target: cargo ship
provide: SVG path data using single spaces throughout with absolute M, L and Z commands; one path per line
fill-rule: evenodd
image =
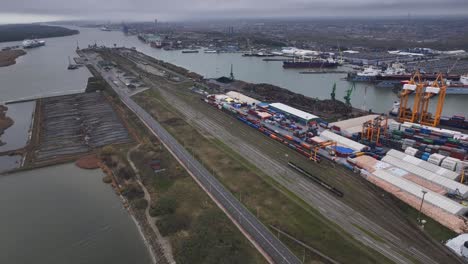
M 199 51 L 197 50 L 182 50 L 182 53 L 199 53 Z
M 246 53 L 241 56 L 248 57 L 273 57 L 277 55 L 270 53 L 258 52 L 254 53 L 250 52 L 251 53 Z
M 330 59 L 326 59 L 316 58 L 318 59 L 313 59 L 307 60 L 303 59 L 299 60 L 293 59 L 295 60 L 284 61 L 283 64 L 283 68 L 335 68 L 339 66 L 339 64 L 336 60 L 329 58 Z
M 451 117 L 441 117 L 440 121 L 440 125 L 451 127 L 453 127 L 463 129 L 468 129 L 468 120 L 463 116 L 459 115 L 455 115 Z
M 42 46 L 45 46 L 45 41 L 43 40 L 31 39 L 33 40 L 28 39 L 26 41 L 25 39 L 22 43 L 23 48 L 29 49 L 30 48 L 34 48 Z
M 413 74 L 408 72 L 404 69 L 402 64 L 398 63 L 394 63 L 384 71 L 380 68 L 374 66 L 366 67 L 362 71 L 358 72 L 348 73 L 347 80 L 355 82 L 374 82 L 379 83 L 385 81 L 388 83 L 408 80 L 412 78 Z M 437 79 L 438 73 L 421 73 L 422 80 L 432 81 Z M 447 80 L 453 81 L 457 81 L 462 78 L 460 75 L 450 74 L 445 74 L 444 77 Z

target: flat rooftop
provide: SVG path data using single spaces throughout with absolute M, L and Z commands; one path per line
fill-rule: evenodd
M 303 111 L 281 103 L 273 103 L 269 105 L 279 110 L 293 115 L 303 119 L 306 120 L 318 119 L 319 117 L 309 113 Z

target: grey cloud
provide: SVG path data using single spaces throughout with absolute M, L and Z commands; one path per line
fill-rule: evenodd
M 102 19 L 121 20 L 126 19 L 145 20 L 157 17 L 164 20 L 172 20 L 198 18 L 217 18 L 270 17 L 290 17 L 294 16 L 307 17 L 338 16 L 360 16 L 403 15 L 410 13 L 416 15 L 468 15 L 468 0 L 462 0 L 39 0 L 3 0 L 2 7 L 0 13 L 13 13 L 29 15 L 41 15 L 88 19 Z

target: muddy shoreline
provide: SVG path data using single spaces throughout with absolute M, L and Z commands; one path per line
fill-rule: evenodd
M 1 141 L 1 137 L 6 129 L 10 127 L 14 124 L 14 122 L 10 117 L 6 116 L 6 113 L 8 109 L 6 106 L 0 105 L 0 146 L 6 144 Z
M 16 64 L 16 59 L 21 56 L 25 55 L 26 53 L 24 50 L 20 49 L 15 49 L 11 50 L 4 50 L 0 51 L 0 67 L 5 67 Z

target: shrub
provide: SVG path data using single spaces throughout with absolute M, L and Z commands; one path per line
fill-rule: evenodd
M 187 229 L 190 225 L 190 217 L 184 214 L 170 214 L 162 217 L 156 221 L 156 225 L 157 225 L 159 230 L 163 236 L 166 236 L 171 235 L 181 230 Z
M 177 202 L 174 198 L 170 197 L 161 197 L 157 202 L 155 206 L 151 209 L 150 214 L 153 216 L 159 216 L 169 214 L 173 214 L 175 211 L 177 207 Z
M 140 198 L 133 200 L 131 203 L 132 207 L 133 207 L 139 210 L 143 210 L 147 208 L 148 204 L 148 201 L 146 199 L 142 198 Z
M 124 187 L 122 191 L 122 195 L 126 196 L 129 200 L 132 200 L 138 198 L 142 198 L 144 195 L 144 193 L 139 184 L 135 183 L 129 183 Z

